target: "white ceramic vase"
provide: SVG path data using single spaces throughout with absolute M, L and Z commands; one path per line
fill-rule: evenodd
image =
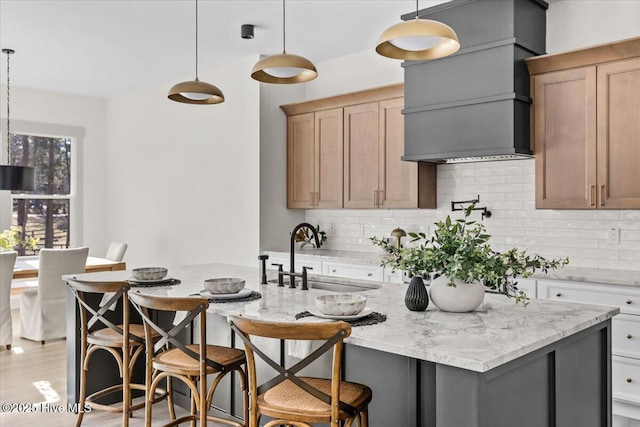
M 456 286 L 449 286 L 450 279 L 445 276 L 440 276 L 432 281 L 429 287 L 429 295 L 432 303 L 437 306 L 440 310 L 450 312 L 470 312 L 476 309 L 483 302 L 485 291 L 483 284 L 479 281 L 470 283 L 466 283 L 457 279 L 452 279 Z

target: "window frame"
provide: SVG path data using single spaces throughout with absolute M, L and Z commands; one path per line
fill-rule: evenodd
M 84 128 L 76 126 L 18 120 L 11 120 L 11 133 L 16 134 L 69 139 L 71 146 L 71 162 L 69 190 L 69 195 L 53 195 L 26 193 L 18 193 L 6 192 L 9 196 L 8 209 L 0 208 L 0 229 L 8 229 L 12 222 L 14 200 L 49 199 L 69 200 L 69 242 L 71 248 L 81 246 L 83 240 L 82 235 L 83 224 L 82 197 L 82 149 L 85 132 Z M 6 130 L 2 137 L 2 149 L 6 156 L 7 145 L 6 136 Z M 8 163 L 8 159 L 4 159 L 3 164 Z M 0 203 L 0 207 L 5 205 Z

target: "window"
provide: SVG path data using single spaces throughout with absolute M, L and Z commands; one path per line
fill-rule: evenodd
M 27 133 L 12 133 L 10 139 L 11 164 L 36 167 L 36 188 L 34 192 L 12 194 L 12 225 L 21 228 L 25 236 L 37 238 L 37 249 L 33 251 L 21 249 L 18 255 L 28 255 L 36 253 L 40 248 L 67 248 L 71 246 L 72 229 L 70 222 L 73 211 L 74 191 L 72 191 L 72 155 L 74 155 L 74 140 L 70 137 L 51 136 Z

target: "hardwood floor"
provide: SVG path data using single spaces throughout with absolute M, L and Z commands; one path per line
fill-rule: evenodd
M 14 342 L 11 350 L 7 351 L 4 345 L 0 350 L 0 401 L 3 405 L 0 414 L 0 426 L 22 427 L 45 426 L 75 426 L 76 415 L 66 409 L 66 340 L 49 341 L 45 345 L 20 338 L 19 330 L 20 322 L 18 310 L 12 310 Z M 101 411 L 95 411 L 85 414 L 82 426 L 118 427 L 122 425 L 121 414 Z M 154 427 L 170 421 L 166 402 L 160 402 L 153 406 Z M 144 408 L 135 412 L 130 421 L 130 427 L 144 426 Z M 6 404 L 21 404 L 22 411 L 7 412 Z M 187 412 L 176 407 L 179 416 Z M 209 426 L 219 426 L 210 421 Z M 28 412 L 32 408 L 39 408 Z

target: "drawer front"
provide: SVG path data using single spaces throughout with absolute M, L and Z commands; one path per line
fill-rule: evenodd
M 393 271 L 391 267 L 383 267 L 384 282 L 390 283 L 394 283 L 399 284 L 403 283 L 403 272 L 400 270 L 394 270 Z
M 584 303 L 606 305 L 619 307 L 622 313 L 640 315 L 640 289 L 619 286 L 597 285 L 569 283 L 561 281 L 543 280 L 538 280 L 538 297 L 540 298 L 571 302 L 580 302 Z
M 528 297 L 532 299 L 537 298 L 536 287 L 536 280 L 532 279 L 517 279 L 517 284 L 518 290 L 524 291 Z
M 615 356 L 612 360 L 612 390 L 614 399 L 624 401 L 630 403 L 640 404 L 640 360 Z
M 640 316 L 621 314 L 614 317 L 612 321 L 612 354 L 622 356 L 640 359 Z
M 330 262 L 325 262 L 323 274 L 330 276 L 336 276 L 355 279 L 378 281 L 383 281 L 384 277 L 383 272 L 383 268 L 378 266 L 365 265 L 349 264 Z

